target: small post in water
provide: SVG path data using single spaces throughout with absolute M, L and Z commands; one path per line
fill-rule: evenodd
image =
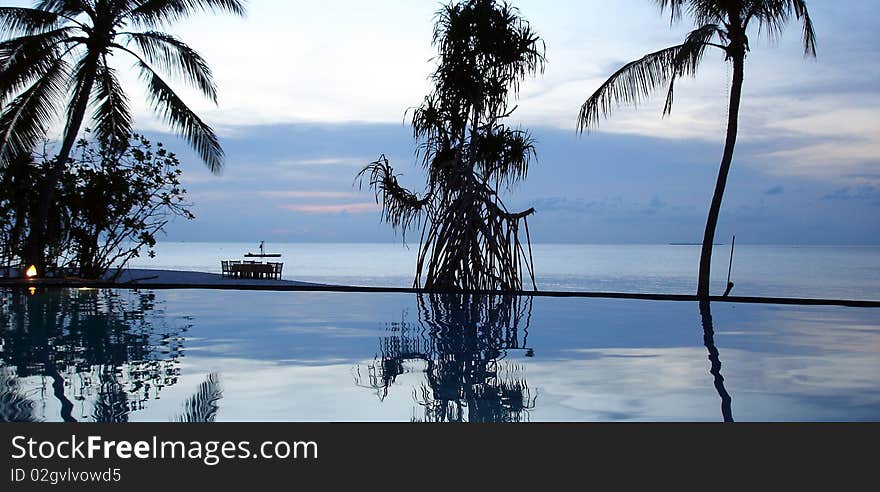
M 731 291 L 734 286 L 733 282 L 730 281 L 731 277 L 733 256 L 735 244 L 735 236 L 734 234 L 731 245 L 729 266 L 727 282 L 727 286 L 725 291 L 722 297 L 727 297 Z

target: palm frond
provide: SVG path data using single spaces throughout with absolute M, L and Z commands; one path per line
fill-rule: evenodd
M 177 422 L 190 423 L 197 423 L 214 422 L 219 408 L 218 401 L 223 398 L 219 375 L 215 373 L 210 373 L 205 380 L 199 387 L 196 393 L 191 396 L 184 404 L 184 413 L 177 417 Z
M 57 47 L 59 43 L 66 39 L 71 28 L 67 27 L 35 35 L 19 37 L 0 43 L 0 107 L 4 104 L 8 98 L 17 93 L 29 84 L 43 76 L 61 54 Z
M 174 128 L 178 134 L 186 139 L 213 173 L 218 174 L 222 171 L 224 159 L 224 152 L 215 133 L 212 128 L 201 120 L 177 95 L 164 80 L 155 73 L 150 66 L 138 58 L 137 65 L 141 72 L 141 76 L 148 86 L 148 93 L 154 110 L 164 118 L 166 122 Z
M 198 11 L 224 12 L 243 17 L 246 13 L 245 3 L 240 0 L 146 0 L 129 11 L 128 15 L 135 24 L 145 26 L 166 25 L 187 17 Z
M 797 18 L 803 22 L 802 36 L 805 55 L 816 57 L 816 33 L 809 13 L 806 4 L 803 0 L 788 0 L 787 3 L 791 4 Z
M 93 7 L 87 1 L 79 0 L 40 0 L 35 3 L 35 8 L 46 11 L 69 17 L 74 17 L 82 13 L 86 13 L 93 17 L 95 12 Z
M 676 78 L 683 76 L 695 76 L 700 63 L 711 40 L 716 35 L 723 38 L 724 34 L 717 24 L 708 24 L 689 33 L 673 60 L 673 68 L 669 83 L 666 102 L 664 106 L 663 116 L 671 114 L 674 97 L 674 89 Z
M 739 11 L 743 6 L 743 2 L 739 0 L 686 0 L 688 13 L 693 18 L 695 25 L 700 26 L 708 24 L 723 24 L 728 17 L 730 11 Z
M 802 37 L 805 56 L 816 56 L 816 33 L 805 2 L 801 0 L 758 0 L 753 3 L 751 10 L 747 13 L 746 22 L 753 18 L 759 23 L 759 32 L 765 33 L 772 39 L 779 39 L 786 24 L 793 17 L 803 22 Z
M 211 71 L 207 63 L 197 52 L 181 41 L 171 35 L 154 31 L 137 33 L 124 33 L 135 45 L 149 63 L 164 71 L 180 78 L 199 90 L 216 104 L 217 100 L 217 92 Z
M 53 29 L 58 27 L 60 19 L 59 15 L 54 13 L 36 9 L 15 7 L 0 7 L 0 37 L 28 36 L 38 34 L 47 30 Z
M 419 198 L 416 194 L 401 186 L 386 156 L 382 155 L 375 161 L 369 164 L 358 173 L 356 179 L 362 186 L 364 177 L 369 176 L 369 186 L 375 192 L 377 205 L 381 198 L 382 211 L 381 220 L 390 224 L 396 229 L 400 230 L 403 238 L 412 226 L 419 223 L 430 201 L 429 197 Z
M 456 106 L 445 99 L 441 99 L 437 94 L 433 93 L 426 96 L 422 105 L 413 109 L 411 123 L 413 136 L 416 140 L 423 139 L 427 146 L 437 148 L 449 147 L 448 142 L 456 138 L 455 136 L 463 134 L 468 124 L 467 111 Z M 426 169 L 431 163 L 432 157 L 429 152 L 425 152 L 422 161 Z
M 66 92 L 66 79 L 69 74 L 69 65 L 61 58 L 54 60 L 51 66 L 39 80 L 17 97 L 5 108 L 0 118 L 0 166 L 25 153 L 29 153 L 44 135 L 47 128 L 57 113 L 58 107 Z
M 531 161 L 536 158 L 535 140 L 528 131 L 509 128 L 504 125 L 496 125 L 492 131 L 473 137 L 471 144 L 477 146 L 476 154 L 480 173 L 486 180 L 505 184 L 508 188 L 517 182 L 526 178 Z
M 661 13 L 665 12 L 668 9 L 670 13 L 670 21 L 671 23 L 681 18 L 682 12 L 682 7 L 685 2 L 682 0 L 655 0 L 655 3 L 660 7 Z
M 122 143 L 127 142 L 132 130 L 130 108 L 127 97 L 120 84 L 114 69 L 102 63 L 99 67 L 93 93 L 96 105 L 92 118 L 95 123 L 95 135 L 102 141 L 113 143 Z
M 681 49 L 681 44 L 646 55 L 640 59 L 626 64 L 616 72 L 592 95 L 582 104 L 578 118 L 578 131 L 582 132 L 598 125 L 600 117 L 607 117 L 613 110 L 622 105 L 627 104 L 636 106 L 671 78 L 675 68 L 675 59 Z

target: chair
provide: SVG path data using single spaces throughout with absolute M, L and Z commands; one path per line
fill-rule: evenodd
M 242 276 L 241 261 L 228 261 L 229 269 L 229 273 L 230 277 L 235 278 L 241 278 Z

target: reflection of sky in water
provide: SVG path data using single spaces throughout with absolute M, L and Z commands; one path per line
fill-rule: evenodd
M 428 342 L 433 335 L 418 322 L 421 312 L 415 295 L 193 291 L 156 291 L 157 307 L 149 316 L 163 316 L 166 325 L 192 324 L 186 335 L 179 379 L 129 417 L 133 420 L 163 421 L 172 419 L 210 372 L 219 372 L 224 391 L 217 420 L 344 421 L 421 419 L 420 392 L 437 357 L 469 361 L 468 357 L 446 351 L 424 359 L 404 358 L 401 372 L 384 392 L 369 387 L 367 375 L 381 357 L 383 340 L 401 341 L 400 326 L 411 326 L 406 335 Z M 535 405 L 521 414 L 524 421 L 633 420 L 721 420 L 721 401 L 714 387 L 697 304 L 622 300 L 535 298 L 527 333 L 521 324 L 516 343 L 522 348 L 500 351 L 500 361 L 490 367 L 503 380 L 524 380 Z M 848 308 L 773 306 L 716 303 L 712 305 L 716 345 L 720 353 L 721 371 L 736 420 L 880 420 L 880 310 Z M 21 390 L 35 402 L 37 416 L 57 421 L 60 409 L 47 377 L 33 376 L 20 379 Z M 74 400 L 73 417 L 91 414 L 91 399 Z M 465 324 L 471 317 L 452 314 Z

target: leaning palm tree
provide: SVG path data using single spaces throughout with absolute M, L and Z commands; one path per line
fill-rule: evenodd
M 622 104 L 637 105 L 657 88 L 668 84 L 667 97 L 663 112 L 664 116 L 670 113 L 673 101 L 674 83 L 678 77 L 695 75 L 708 47 L 720 49 L 733 67 L 728 116 L 727 137 L 713 198 L 710 207 L 703 240 L 698 280 L 697 296 L 708 297 L 712 249 L 716 227 L 736 142 L 746 56 L 749 50 L 748 28 L 757 27 L 757 32 L 774 38 L 779 37 L 786 23 L 793 17 L 803 22 L 803 44 L 806 56 L 816 56 L 815 34 L 805 1 L 801 0 L 654 0 L 664 12 L 668 8 L 673 21 L 679 19 L 685 9 L 692 17 L 697 28 L 689 33 L 682 44 L 651 53 L 624 66 L 609 78 L 581 107 L 578 119 L 578 131 L 582 132 L 597 125 L 600 117 L 607 117 L 614 108 Z
M 147 87 L 152 107 L 174 130 L 191 144 L 212 172 L 220 172 L 225 156 L 214 131 L 192 111 L 157 72 L 165 72 L 192 86 L 213 102 L 217 101 L 216 87 L 208 64 L 196 51 L 174 36 L 154 30 L 184 18 L 198 11 L 221 11 L 244 16 L 245 8 L 242 0 L 39 0 L 30 8 L 0 7 L 0 60 L 0 166 L 30 152 L 45 135 L 61 108 L 66 106 L 66 120 L 58 156 L 47 172 L 29 242 L 31 261 L 42 266 L 45 243 L 43 229 L 58 180 L 66 168 L 70 154 L 91 106 L 94 135 L 99 139 L 124 145 L 131 133 L 131 115 L 129 101 L 110 62 L 115 53 L 130 56 Z

